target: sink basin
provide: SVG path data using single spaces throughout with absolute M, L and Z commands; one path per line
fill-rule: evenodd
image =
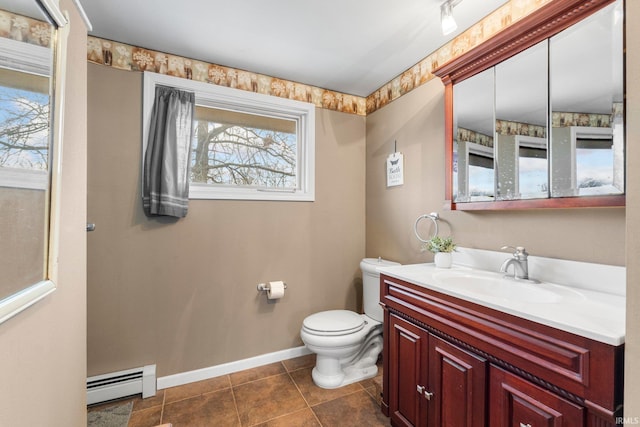
M 432 278 L 441 286 L 456 292 L 478 297 L 497 299 L 508 301 L 535 304 L 560 303 L 569 299 L 584 298 L 577 290 L 549 283 L 538 283 L 531 281 L 517 280 L 493 273 L 476 271 L 472 272 L 466 272 L 450 270 L 435 273 Z
M 626 301 L 624 295 L 584 287 L 564 285 L 550 281 L 538 283 L 505 278 L 501 273 L 458 265 L 454 265 L 448 269 L 437 268 L 432 263 L 423 263 L 380 268 L 380 271 L 391 279 L 395 279 L 436 292 L 528 320 L 612 345 L 619 345 L 624 342 L 625 332 L 625 311 Z M 608 285 L 608 273 L 620 280 L 619 272 L 608 269 L 606 275 L 602 275 L 599 270 L 587 269 L 597 278 L 590 281 L 591 285 L 596 280 L 603 283 L 603 289 Z M 552 272 L 559 268 L 556 262 L 551 262 L 545 265 L 544 273 L 549 277 Z M 584 273 L 576 270 L 576 266 L 570 266 L 573 274 L 580 278 L 579 282 L 584 282 Z M 564 270 L 558 277 L 566 279 L 567 275 Z M 586 268 L 581 262 L 580 269 Z M 540 269 L 540 263 L 535 266 Z

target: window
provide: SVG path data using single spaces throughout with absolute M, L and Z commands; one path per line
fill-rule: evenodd
M 48 182 L 50 108 L 49 79 L 51 52 L 49 48 L 29 44 L 8 39 L 0 39 L 0 64 L 0 137 L 0 187 L 7 187 L 42 190 L 46 190 Z
M 315 108 L 312 104 L 163 75 L 145 72 L 143 149 L 146 145 L 149 119 L 152 111 L 156 83 L 194 92 L 196 99 L 194 133 L 190 162 L 190 199 L 286 200 L 295 201 L 314 201 Z

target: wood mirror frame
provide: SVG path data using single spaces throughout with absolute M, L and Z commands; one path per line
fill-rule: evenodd
M 541 199 L 499 200 L 455 203 L 453 195 L 453 144 L 454 132 L 453 85 L 498 64 L 573 25 L 615 1 L 616 0 L 555 0 L 508 27 L 480 45 L 434 70 L 433 74 L 440 78 L 445 86 L 445 193 L 446 197 L 445 206 L 453 210 L 488 210 L 544 208 L 603 207 L 625 206 L 625 195 L 611 195 L 568 197 L 552 197 Z

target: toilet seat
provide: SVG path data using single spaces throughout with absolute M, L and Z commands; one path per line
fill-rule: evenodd
M 313 314 L 305 318 L 303 322 L 303 329 L 310 334 L 320 336 L 340 336 L 353 334 L 362 330 L 367 323 L 362 316 L 352 311 L 346 310 L 330 310 Z

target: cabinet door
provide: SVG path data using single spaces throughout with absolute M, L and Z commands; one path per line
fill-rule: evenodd
M 390 315 L 389 334 L 389 394 L 388 399 L 391 422 L 395 426 L 427 426 L 426 401 L 423 392 L 427 382 L 428 354 L 428 332 L 398 317 Z
M 582 427 L 584 423 L 584 409 L 571 402 L 524 379 L 491 365 L 490 370 L 490 427 Z
M 480 357 L 456 346 L 435 336 L 429 336 L 429 383 L 427 391 L 431 393 L 429 405 L 429 425 L 441 427 L 482 427 L 486 425 L 487 361 Z

